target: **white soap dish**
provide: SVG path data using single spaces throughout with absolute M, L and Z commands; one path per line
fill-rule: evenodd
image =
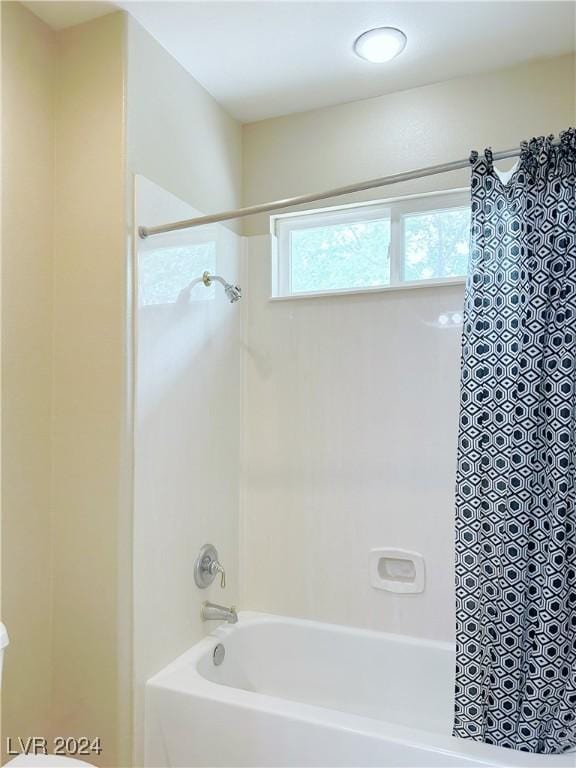
M 424 591 L 425 585 L 425 569 L 423 556 L 416 552 L 395 548 L 380 548 L 370 550 L 370 580 L 373 588 L 400 594 L 420 593 Z

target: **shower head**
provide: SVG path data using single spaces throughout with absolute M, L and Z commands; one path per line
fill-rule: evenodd
M 209 287 L 213 281 L 216 281 L 223 285 L 226 295 L 231 303 L 234 303 L 238 301 L 242 298 L 242 292 L 240 287 L 229 283 L 220 276 L 216 275 L 211 275 L 208 271 L 204 271 L 202 278 L 202 281 L 205 286 Z
M 231 303 L 234 303 L 238 301 L 242 298 L 241 288 L 235 285 L 227 284 L 225 287 L 225 292 Z

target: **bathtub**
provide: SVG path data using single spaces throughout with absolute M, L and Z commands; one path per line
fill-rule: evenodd
M 546 766 L 576 766 L 575 753 L 556 756 L 531 755 L 451 737 L 454 649 L 448 644 L 250 612 L 240 612 L 238 624 L 219 627 L 146 683 L 145 764 L 150 767 L 187 768 L 217 766 L 357 766 Z M 221 643 L 226 654 L 220 666 L 214 663 L 214 648 Z

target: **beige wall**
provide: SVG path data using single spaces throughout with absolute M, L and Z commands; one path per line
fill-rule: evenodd
M 10 118 L 3 123 L 3 153 L 9 160 L 3 171 L 3 227 L 3 480 L 3 616 L 11 636 L 3 695 L 4 736 L 99 735 L 105 752 L 94 761 L 106 765 L 128 764 L 130 752 L 130 607 L 131 543 L 130 534 L 128 278 L 125 166 L 125 15 L 113 14 L 59 33 L 53 33 L 19 4 L 3 3 L 3 85 Z
M 194 79 L 183 67 L 134 20 L 129 19 L 128 90 L 128 165 L 133 173 L 145 176 L 198 210 L 209 212 L 238 207 L 240 203 L 242 166 L 241 149 L 241 127 Z
M 52 418 L 52 350 L 53 188 L 54 96 L 56 53 L 55 35 L 40 21 L 20 4 L 2 2 L 2 77 L 3 101 L 2 146 L 2 249 L 3 253 L 2 318 L 2 444 L 2 618 L 9 630 L 11 644 L 6 656 L 2 694 L 4 701 L 3 735 L 13 737 L 47 733 L 49 726 L 52 676 L 51 589 L 50 574 Z
M 438 315 L 462 310 L 462 286 L 270 302 L 270 238 L 262 235 L 248 238 L 244 347 L 242 491 L 241 605 L 246 608 L 446 640 L 453 636 L 453 498 L 458 406 L 460 328 L 439 326 Z M 244 127 L 246 204 L 292 195 L 467 156 L 472 147 L 509 148 L 531 134 L 556 132 L 575 123 L 574 58 L 565 57 L 478 77 L 456 80 L 375 99 L 262 122 Z M 400 596 L 373 589 L 369 581 L 369 550 L 375 547 L 395 547 L 422 552 L 426 560 L 427 584 L 424 594 Z M 467 184 L 467 171 L 384 191 L 381 196 Z M 249 231 L 265 230 L 269 223 L 251 221 Z
M 118 729 L 119 709 L 127 704 L 118 685 L 123 664 L 130 663 L 125 651 L 128 639 L 119 631 L 122 614 L 130 611 L 130 604 L 119 605 L 120 581 L 130 575 L 131 544 L 119 536 L 129 508 L 126 502 L 126 396 L 128 357 L 126 330 L 128 300 L 125 179 L 125 92 L 124 88 L 125 16 L 112 14 L 60 33 L 56 103 L 55 158 L 54 373 L 54 503 L 53 548 L 54 703 L 56 731 L 100 735 L 104 746 L 101 764 L 120 765 L 126 760 L 128 743 Z
M 2 511 L 2 473 L 0 467 L 0 619 L 2 616 L 2 592 L 1 588 L 2 580 L 1 574 L 2 564 L 2 533 L 1 529 Z M 0 339 L 2 331 L 2 304 L 1 300 L 2 282 L 2 266 L 3 262 L 2 251 L 3 245 L 2 228 L 2 217 L 0 213 Z M 1 45 L 3 24 L 2 23 L 2 13 L 0 9 L 0 126 L 2 125 L 3 115 L 2 111 L 3 105 L 2 90 L 2 70 L 1 57 L 2 43 Z M 0 137 L 0 211 L 2 204 L 2 188 L 3 188 L 1 175 L 3 166 L 2 153 L 2 141 Z M 2 345 L 0 342 L 0 424 L 2 417 L 2 384 L 1 380 L 2 360 Z M 0 690 L 0 743 L 3 743 L 2 718 L 2 699 Z M 2 459 L 2 431 L 0 427 L 0 464 Z
M 521 139 L 564 129 L 575 122 L 576 77 L 574 56 L 565 56 L 480 75 L 462 78 L 375 98 L 253 123 L 243 127 L 244 176 L 244 205 L 306 193 L 466 157 L 472 148 L 506 149 L 518 145 Z M 383 190 L 381 196 L 428 189 L 447 188 L 466 185 L 466 171 Z M 252 234 L 270 230 L 264 216 L 247 219 L 245 233 Z M 379 195 L 378 190 L 362 197 Z

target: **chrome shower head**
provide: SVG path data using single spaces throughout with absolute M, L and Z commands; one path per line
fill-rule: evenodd
M 223 285 L 226 295 L 231 303 L 234 303 L 238 301 L 242 298 L 242 292 L 240 287 L 229 283 L 220 276 L 216 275 L 212 275 L 207 271 L 205 271 L 202 276 L 202 280 L 205 286 L 211 286 L 212 281 L 216 281 Z
M 230 302 L 234 303 L 238 301 L 242 298 L 241 288 L 235 285 L 229 284 L 225 284 L 225 292 Z

